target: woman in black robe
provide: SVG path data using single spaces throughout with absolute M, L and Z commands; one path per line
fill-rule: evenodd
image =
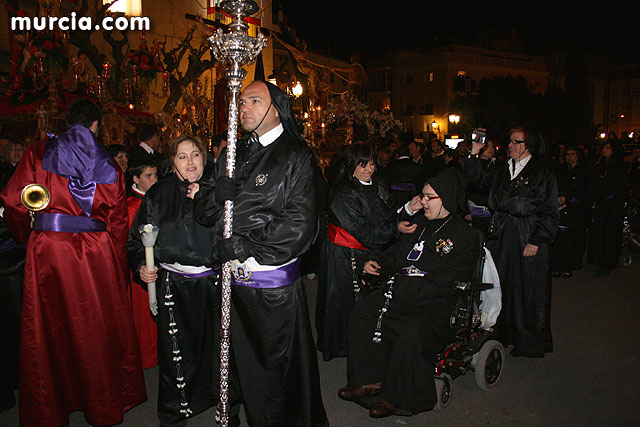
M 392 199 L 385 185 L 374 176 L 375 166 L 374 150 L 367 144 L 351 144 L 344 150 L 337 185 L 333 191 L 329 208 L 329 220 L 327 236 L 321 255 L 320 270 L 316 308 L 316 325 L 318 333 L 317 348 L 322 351 L 324 360 L 346 356 L 346 339 L 347 321 L 355 303 L 366 290 L 362 290 L 359 275 L 370 250 L 383 248 L 392 241 L 396 227 L 396 215 L 392 205 Z
M 522 126 L 509 131 L 508 162 L 490 173 L 482 169 L 477 156 L 483 144 L 473 142 L 471 154 L 463 161 L 463 167 L 469 179 L 490 190 L 489 206 L 493 214 L 488 233 L 486 246 L 492 253 L 500 279 L 502 294 L 502 309 L 494 329 L 504 346 L 513 345 L 511 354 L 515 356 L 542 357 L 553 349 L 550 323 L 551 311 L 551 274 L 549 266 L 549 252 L 557 231 L 559 221 L 556 177 L 540 156 L 543 142 L 539 135 L 530 135 Z
M 206 154 L 203 143 L 196 137 L 181 136 L 172 142 L 169 154 L 174 173 L 153 186 L 146 194 L 131 227 L 127 246 L 131 270 L 139 273 L 142 283 L 156 282 L 159 370 L 158 415 L 162 426 L 185 425 L 187 418 L 204 411 L 216 404 L 218 399 L 219 379 L 218 350 L 219 342 L 215 316 L 219 315 L 216 293 L 216 274 L 211 270 L 213 228 L 200 225 L 195 221 L 191 190 L 186 186 L 199 180 L 203 173 Z M 138 227 L 146 224 L 156 225 L 159 231 L 154 253 L 156 267 L 151 271 L 146 268 L 144 249 Z
M 606 277 L 611 270 L 615 269 L 618 263 L 621 250 L 624 213 L 624 203 L 628 194 L 626 174 L 623 163 L 624 149 L 618 141 L 606 142 L 602 149 L 602 156 L 594 165 L 589 176 L 588 186 L 590 197 L 593 203 L 592 222 L 589 229 L 587 259 L 590 263 L 594 263 L 598 266 L 594 277 Z
M 414 413 L 432 410 L 437 400 L 433 377 L 435 357 L 454 337 L 458 330 L 450 326 L 450 317 L 459 296 L 454 281 L 470 280 L 482 250 L 480 242 L 472 227 L 459 216 L 466 208 L 464 189 L 466 183 L 461 173 L 455 168 L 449 168 L 429 180 L 422 189 L 420 203 L 425 215 L 415 215 L 413 222 L 416 227 L 412 234 L 402 234 L 395 244 L 384 251 L 371 251 L 363 271 L 374 276 L 386 271 L 392 275 L 394 282 L 374 291 L 356 305 L 349 319 L 347 369 L 348 386 L 338 392 L 339 397 L 345 400 L 357 401 L 366 395 L 378 395 L 377 402 L 370 407 L 370 417 L 380 418 L 391 415 L 400 409 Z

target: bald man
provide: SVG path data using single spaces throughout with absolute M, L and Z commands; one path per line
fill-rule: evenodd
M 214 243 L 214 258 L 219 262 L 232 261 L 231 344 L 231 403 L 243 401 L 250 426 L 328 426 L 320 392 L 317 361 L 308 312 L 306 293 L 300 275 L 300 257 L 311 247 L 317 231 L 317 215 L 314 184 L 315 158 L 298 133 L 286 94 L 272 84 L 254 80 L 239 97 L 239 112 L 241 124 L 248 136 L 237 144 L 236 179 L 225 178 L 226 158 L 224 150 L 217 164 L 213 184 L 201 189 L 195 196 L 196 211 L 200 221 L 206 225 L 217 225 L 216 230 L 223 230 L 221 213 L 225 199 L 234 200 L 233 236 L 227 240 L 219 236 Z

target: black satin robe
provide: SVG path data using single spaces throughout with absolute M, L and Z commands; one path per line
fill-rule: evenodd
M 397 276 L 393 288 L 393 294 L 389 307 L 382 320 L 382 343 L 376 345 L 372 340 L 379 313 L 384 304 L 388 285 L 374 291 L 355 306 L 349 320 L 347 368 L 348 385 L 355 387 L 381 382 L 380 398 L 404 410 L 416 413 L 432 409 L 437 400 L 433 377 L 435 357 L 454 337 L 457 330 L 450 326 L 450 317 L 458 298 L 455 288 L 454 280 L 470 280 L 482 249 L 476 233 L 467 222 L 455 216 L 429 221 L 420 212 L 414 220 L 418 227 L 412 235 L 402 234 L 397 242 L 384 251 L 372 251 L 369 258 L 375 260 L 384 268 L 391 272 L 413 265 L 429 274 L 423 277 Z M 414 244 L 424 240 L 424 251 L 417 261 L 408 261 L 407 257 Z M 436 247 L 441 240 L 449 242 L 451 249 L 448 253 Z
M 329 218 L 330 222 L 344 229 L 369 250 L 353 249 L 337 245 L 328 239 L 325 239 L 321 256 L 316 309 L 317 349 L 323 352 L 325 360 L 346 356 L 346 335 L 348 318 L 356 301 L 353 282 L 355 276 L 359 283 L 359 275 L 371 249 L 379 249 L 390 243 L 396 232 L 396 213 L 393 207 L 393 200 L 383 183 L 376 182 L 369 187 L 356 182 L 351 185 L 344 184 L 337 187 L 330 202 Z M 359 294 L 363 297 L 367 292 L 367 288 L 361 288 Z M 355 262 L 355 274 L 352 266 L 352 252 Z
M 219 396 L 219 301 L 215 276 L 199 278 L 189 278 L 164 270 L 157 265 L 161 262 L 195 266 L 211 266 L 211 243 L 214 233 L 213 228 L 203 226 L 195 221 L 192 199 L 186 198 L 186 186 L 172 174 L 150 188 L 143 199 L 130 231 L 127 246 L 131 270 L 137 273 L 146 260 L 138 229 L 140 225 L 151 223 L 159 227 L 158 239 L 154 248 L 155 264 L 160 268 L 156 288 L 158 304 L 158 341 L 159 373 L 158 416 L 163 426 L 178 425 L 186 420 L 180 412 L 181 396 L 176 384 L 177 368 L 174 360 L 172 336 L 169 332 L 169 312 L 165 302 L 168 285 L 172 296 L 174 314 L 177 330 L 177 339 L 182 358 L 180 367 L 185 380 L 186 400 L 194 415 L 204 411 L 217 403 Z
M 232 285 L 231 323 L 230 403 L 243 403 L 249 424 L 253 426 L 325 426 L 327 420 L 320 391 L 317 360 L 308 312 L 306 291 L 300 278 L 293 283 L 276 288 L 261 289 Z M 281 265 L 301 256 L 309 249 L 316 235 L 317 225 L 317 214 L 314 184 L 315 160 L 309 148 L 301 141 L 284 133 L 268 146 L 250 150 L 245 141 L 239 141 L 236 156 L 236 176 L 242 180 L 242 191 L 234 201 L 233 246 L 240 262 L 252 257 L 262 265 Z M 218 232 L 213 245 L 220 241 L 223 221 L 222 206 L 214 200 L 215 179 L 223 176 L 226 168 L 226 150 L 216 164 L 216 171 L 212 181 L 196 194 L 196 209 L 198 220 L 205 224 L 216 224 Z
M 505 345 L 514 345 L 511 354 L 534 357 L 540 357 L 553 350 L 550 321 L 551 313 L 551 277 L 549 265 L 549 246 L 553 243 L 559 223 L 556 176 L 537 156 L 532 157 L 520 173 L 512 180 L 508 169 L 509 163 L 496 167 L 493 174 L 482 169 L 478 158 L 471 156 L 463 160 L 463 168 L 470 180 L 490 189 L 489 207 L 493 213 L 486 244 L 494 259 L 500 277 L 502 294 L 502 309 L 494 329 Z M 537 255 L 530 257 L 523 257 L 523 250 L 528 243 L 538 246 Z

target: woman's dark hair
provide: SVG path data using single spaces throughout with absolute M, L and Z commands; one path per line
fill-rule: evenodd
M 170 145 L 168 155 L 169 161 L 172 166 L 175 166 L 174 160 L 177 153 L 177 149 L 180 143 L 187 141 L 191 141 L 195 146 L 198 150 L 203 158 L 203 167 L 206 166 L 207 156 L 205 146 L 203 142 L 199 137 L 186 135 L 182 135 L 172 141 Z
M 603 158 L 603 163 L 606 171 L 608 171 L 615 167 L 620 167 L 624 157 L 625 153 L 624 147 L 620 141 L 616 139 L 617 140 L 605 140 L 602 146 L 609 144 L 612 150 L 612 155 L 608 158 Z
M 375 161 L 375 153 L 371 145 L 367 143 L 355 143 L 345 147 L 341 154 L 340 162 L 340 170 L 337 181 L 341 183 L 353 183 L 355 178 L 353 177 L 356 166 L 364 166 L 371 161 Z
M 92 100 L 86 99 L 79 99 L 73 101 L 69 106 L 66 112 L 65 116 L 67 127 L 71 127 L 75 125 L 81 125 L 89 129 L 95 120 L 100 121 L 101 117 L 101 112 L 99 107 Z

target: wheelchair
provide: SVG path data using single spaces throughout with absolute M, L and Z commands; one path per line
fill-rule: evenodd
M 502 373 L 505 357 L 505 350 L 491 330 L 483 329 L 482 324 L 481 300 L 482 292 L 493 288 L 493 283 L 482 283 L 483 272 L 485 263 L 484 240 L 484 234 L 479 230 L 470 227 L 470 232 L 476 234 L 483 250 L 473 269 L 472 281 L 455 281 L 456 288 L 459 292 L 459 298 L 450 318 L 450 326 L 457 331 L 454 339 L 439 352 L 435 360 L 435 371 L 433 376 L 436 388 L 437 402 L 433 409 L 438 410 L 446 409 L 451 400 L 453 379 L 465 374 L 470 371 L 474 371 L 476 384 L 481 390 L 489 391 L 497 385 Z M 370 275 L 364 274 L 360 276 L 367 284 L 374 284 L 378 287 L 387 280 L 377 279 Z M 355 402 L 361 406 L 368 409 L 376 398 L 369 395 Z M 412 416 L 410 412 L 398 408 L 394 414 L 402 416 Z
M 481 312 L 480 308 L 481 292 L 493 288 L 493 283 L 482 283 L 485 254 L 483 249 L 483 254 L 477 262 L 472 281 L 468 282 L 456 281 L 456 287 L 460 292 L 460 296 L 450 319 L 451 327 L 458 330 L 455 339 L 444 348 L 437 356 L 435 364 L 434 380 L 436 384 L 437 402 L 434 409 L 439 410 L 445 409 L 450 402 L 452 395 L 452 383 L 454 379 L 472 370 L 475 374 L 475 381 L 480 390 L 489 391 L 497 385 L 502 373 L 505 357 L 505 351 L 503 346 L 491 331 L 481 328 Z M 474 229 L 482 243 L 484 248 L 484 236 L 482 232 Z

